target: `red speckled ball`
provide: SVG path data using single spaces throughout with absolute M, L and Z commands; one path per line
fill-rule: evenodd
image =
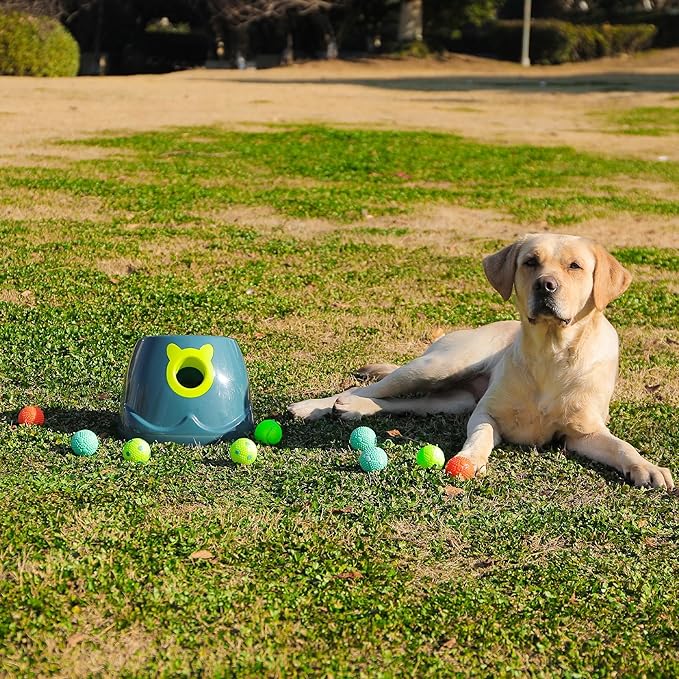
M 468 458 L 457 455 L 449 460 L 445 467 L 445 471 L 448 475 L 466 480 L 472 479 L 475 475 L 475 466 Z
M 40 407 L 36 406 L 26 406 L 20 410 L 17 418 L 18 424 L 35 425 L 43 425 L 45 421 L 44 413 Z

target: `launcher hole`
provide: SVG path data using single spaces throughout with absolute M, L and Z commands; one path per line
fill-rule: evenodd
M 176 379 L 181 386 L 188 389 L 194 389 L 200 386 L 204 379 L 204 373 L 196 367 L 184 366 L 176 373 Z

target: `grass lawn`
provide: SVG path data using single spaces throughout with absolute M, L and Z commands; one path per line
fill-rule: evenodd
M 0 276 L 0 375 L 3 399 L 0 444 L 0 675 L 395 676 L 676 676 L 679 672 L 679 495 L 631 488 L 615 473 L 554 448 L 499 447 L 485 478 L 459 484 L 415 466 L 414 455 L 421 444 L 435 441 L 451 456 L 464 440 L 464 419 L 375 418 L 371 422 L 391 459 L 379 475 L 364 475 L 347 443 L 353 425 L 331 420 L 308 424 L 290 421 L 284 413 L 289 402 L 337 390 L 351 370 L 371 360 L 402 361 L 420 353 L 436 332 L 515 316 L 484 279 L 479 258 L 508 241 L 508 234 L 472 234 L 408 225 L 427 210 L 447 207 L 504 215 L 519 231 L 540 225 L 565 231 L 587 219 L 675 221 L 679 211 L 679 164 L 603 158 L 560 148 L 482 145 L 452 135 L 296 127 L 254 132 L 196 129 L 110 137 L 62 146 L 64 157 L 38 158 L 31 166 L 0 168 L 0 241 L 5 257 Z M 256 419 L 279 417 L 286 431 L 280 447 L 263 447 L 253 467 L 234 467 L 226 443 L 198 449 L 155 443 L 150 465 L 124 463 L 116 417 L 124 376 L 135 341 L 146 334 L 228 334 L 239 341 L 248 365 Z M 612 406 L 612 431 L 679 476 L 676 384 L 679 377 L 679 255 L 664 243 L 641 242 L 614 251 L 636 276 L 631 289 L 608 310 L 622 338 L 620 389 Z M 98 432 L 103 445 L 92 459 L 69 454 L 69 434 L 83 427 Z M 16 427 L 16 413 L 29 402 L 46 409 L 46 427 Z
M 609 123 L 613 125 L 617 133 L 636 135 L 662 136 L 679 133 L 679 107 L 638 107 L 605 115 Z

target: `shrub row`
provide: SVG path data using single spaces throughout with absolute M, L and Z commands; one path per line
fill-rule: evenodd
M 0 12 L 0 75 L 45 76 L 76 76 L 78 71 L 80 57 L 78 44 L 67 30 L 56 20 L 42 16 L 33 16 L 17 12 Z
M 655 26 L 647 24 L 621 25 L 602 24 L 598 25 L 577 25 L 556 20 L 533 20 L 531 24 L 530 48 L 531 63 L 554 64 L 592 59 L 616 54 L 636 52 L 650 47 L 657 30 Z M 498 21 L 480 28 L 472 38 L 475 50 L 515 61 L 520 58 L 522 41 L 522 21 Z
M 645 12 L 641 13 L 630 13 L 614 16 L 612 20 L 617 24 L 631 24 L 642 23 L 655 25 L 657 33 L 653 41 L 653 47 L 661 48 L 668 47 L 679 46 L 679 13 L 673 14 L 658 12 Z

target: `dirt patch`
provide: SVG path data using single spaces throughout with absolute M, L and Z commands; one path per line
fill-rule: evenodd
M 602 244 L 608 248 L 637 246 L 667 248 L 674 248 L 679 247 L 679 218 L 675 217 L 668 218 L 649 216 L 627 215 L 619 213 L 609 217 L 586 220 L 577 224 L 570 224 L 562 230 L 575 235 L 579 235 L 590 238 Z
M 0 200 L 0 219 L 4 219 L 20 221 L 65 220 L 101 222 L 111 217 L 100 198 L 90 196 L 76 196 L 65 191 L 37 191 L 17 188 L 4 192 Z
M 630 58 L 620 57 L 579 64 L 524 69 L 515 64 L 458 55 L 439 60 L 380 59 L 359 61 L 310 62 L 286 68 L 252 71 L 199 69 L 164 75 L 60 79 L 2 78 L 3 99 L 0 105 L 4 133 L 0 139 L 0 162 L 22 162 L 36 154 L 44 155 L 50 141 L 82 138 L 115 130 L 119 133 L 179 126 L 222 125 L 238 129 L 265 129 L 267 125 L 300 122 L 408 129 L 443 130 L 486 141 L 571 146 L 583 150 L 653 159 L 666 155 L 675 160 L 673 149 L 679 148 L 679 135 L 648 137 L 619 134 L 606 128 L 607 122 L 595 113 L 605 110 L 667 105 L 675 91 L 679 48 Z M 68 152 L 73 157 L 87 157 L 103 152 L 82 146 Z
M 96 268 L 100 271 L 108 276 L 113 282 L 138 271 L 142 266 L 138 261 L 127 258 L 119 258 L 117 259 L 101 259 L 96 262 Z
M 12 289 L 6 289 L 4 290 L 0 290 L 0 302 L 3 302 L 23 306 L 31 307 L 35 305 L 35 294 L 30 290 L 19 291 Z
M 618 331 L 623 352 L 633 352 L 634 356 L 642 359 L 634 369 L 624 367 L 620 370 L 614 398 L 625 401 L 637 403 L 650 402 L 661 402 L 675 407 L 679 407 L 679 392 L 675 385 L 676 363 L 679 359 L 679 332 L 673 330 L 630 327 Z M 663 355 L 668 358 L 662 360 Z
M 346 224 L 337 223 L 330 220 L 293 218 L 264 207 L 236 207 L 205 213 L 206 217 L 215 221 L 245 225 L 267 235 L 277 234 L 302 240 L 311 240 L 327 234 L 342 234 L 353 241 L 377 243 L 409 248 L 429 247 L 452 255 L 478 253 L 478 247 L 462 240 L 470 237 L 499 239 L 517 237 L 526 231 L 526 227 L 517 224 L 501 214 L 490 210 L 477 210 L 454 206 L 422 206 L 410 214 L 374 217 L 367 214 L 360 220 Z
M 65 644 L 58 644 L 56 640 L 48 641 L 47 655 L 52 657 L 62 669 L 61 676 L 82 677 L 97 675 L 102 676 L 119 675 L 121 671 L 133 672 L 140 669 L 156 651 L 157 639 L 136 622 L 122 631 L 115 630 L 115 622 L 106 618 L 98 609 L 88 608 L 73 615 L 74 631 L 67 638 Z
M 366 216 L 361 220 L 347 224 L 339 224 L 330 220 L 292 218 L 265 207 L 234 207 L 205 213 L 201 216 L 220 223 L 238 224 L 252 228 L 266 235 L 275 234 L 305 240 L 328 234 L 342 233 L 352 240 L 405 247 L 429 247 L 436 251 L 451 255 L 481 255 L 480 243 L 485 240 L 510 241 L 530 232 L 566 232 L 591 238 L 609 248 L 635 246 L 650 246 L 668 248 L 679 247 L 679 218 L 628 215 L 618 213 L 611 217 L 590 219 L 563 227 L 553 227 L 544 222 L 520 224 L 508 216 L 493 210 L 472 209 L 451 205 L 426 205 L 408 214 L 376 217 Z

